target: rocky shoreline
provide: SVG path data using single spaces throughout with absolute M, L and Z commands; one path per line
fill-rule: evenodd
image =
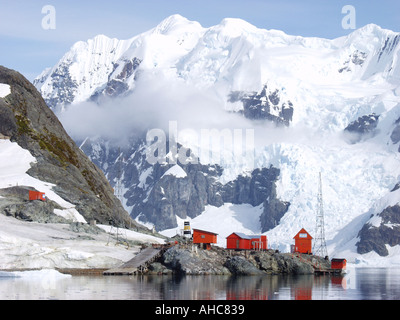
M 168 274 L 191 275 L 264 275 L 268 274 L 272 275 L 281 274 L 313 274 L 315 269 L 322 268 L 330 268 L 330 260 L 311 255 L 301 254 L 281 253 L 275 250 L 259 251 L 240 251 L 228 250 L 218 247 L 214 247 L 210 250 L 204 250 L 192 245 L 175 245 L 164 252 L 159 260 L 149 265 L 148 270 L 148 274 Z

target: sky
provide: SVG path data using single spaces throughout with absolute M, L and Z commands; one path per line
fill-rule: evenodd
M 31 81 L 46 68 L 55 65 L 74 43 L 81 40 L 85 41 L 99 34 L 120 39 L 127 39 L 153 28 L 171 14 L 179 14 L 190 20 L 198 21 L 204 28 L 219 24 L 225 18 L 240 18 L 245 20 L 259 28 L 281 30 L 288 34 L 312 37 L 321 37 L 331 39 L 349 34 L 355 30 L 343 28 L 342 20 L 348 17 L 349 11 L 342 12 L 343 6 L 350 5 L 354 8 L 355 27 L 359 28 L 370 23 L 374 23 L 384 28 L 400 32 L 400 0 L 277 0 L 189 0 L 115 0 L 111 1 L 59 0 L 0 0 L 0 65 L 19 71 Z M 48 11 L 46 6 L 51 6 L 55 11 Z

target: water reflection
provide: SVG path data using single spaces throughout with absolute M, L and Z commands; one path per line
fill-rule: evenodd
M 0 278 L 0 299 L 40 299 L 83 300 L 87 299 L 130 300 L 297 300 L 384 299 L 400 299 L 400 271 L 396 269 L 354 269 L 345 277 L 304 275 L 294 276 L 282 275 L 233 277 L 229 276 L 147 276 L 75 276 L 64 278 L 34 280 L 14 278 Z

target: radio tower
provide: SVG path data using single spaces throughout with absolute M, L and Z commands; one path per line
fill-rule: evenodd
M 122 178 L 121 180 L 122 172 L 121 163 L 122 159 L 122 155 L 120 151 L 120 148 L 118 148 L 117 168 L 117 173 L 116 182 L 114 190 L 114 195 L 120 200 L 121 204 L 123 203 Z
M 321 171 L 319 174 L 319 183 L 318 204 L 316 220 L 316 227 L 314 243 L 313 250 L 313 254 L 319 256 L 324 257 L 328 256 L 328 254 L 325 240 L 324 221 L 323 199 L 322 194 L 322 184 Z

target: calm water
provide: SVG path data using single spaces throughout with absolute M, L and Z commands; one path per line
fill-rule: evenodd
M 345 277 L 319 276 L 308 275 L 300 276 L 248 276 L 240 277 L 218 276 L 187 276 L 183 277 L 163 276 L 83 276 L 57 277 L 53 276 L 36 279 L 0 277 L 0 299 L 20 299 L 27 300 L 36 299 L 81 300 L 233 300 L 294 300 L 298 299 L 321 300 L 400 300 L 400 269 L 381 269 L 364 268 L 362 269 L 351 269 Z

